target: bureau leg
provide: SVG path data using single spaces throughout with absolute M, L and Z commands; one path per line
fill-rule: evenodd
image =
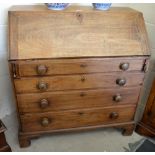
M 19 138 L 19 144 L 21 148 L 27 147 L 31 145 L 31 142 L 30 137 L 22 135 L 19 135 L 18 140 Z
M 130 125 L 126 125 L 122 127 L 123 131 L 122 133 L 124 136 L 128 136 L 132 135 L 135 128 L 135 124 L 128 124 Z

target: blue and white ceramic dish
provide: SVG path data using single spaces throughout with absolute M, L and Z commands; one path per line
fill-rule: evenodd
M 45 3 L 45 5 L 49 8 L 47 9 L 54 10 L 63 10 L 68 7 L 69 3 Z
M 92 3 L 94 8 L 100 10 L 108 10 L 111 6 L 112 3 Z

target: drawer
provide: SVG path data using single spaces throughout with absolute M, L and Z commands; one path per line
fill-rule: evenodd
M 120 57 L 116 58 L 93 58 L 83 59 L 85 58 L 79 59 L 62 59 L 42 60 L 35 60 L 23 61 L 19 61 L 17 62 L 13 61 L 12 64 L 15 64 L 16 71 L 17 77 L 37 76 L 50 75 L 58 75 L 67 74 L 86 73 L 95 73 L 100 72 L 125 71 L 141 71 L 143 67 L 144 63 L 145 57 Z
M 21 121 L 22 131 L 25 132 L 29 132 L 44 131 L 62 129 L 72 128 L 81 127 L 91 126 L 108 124 L 117 123 L 121 123 L 126 122 L 133 121 L 136 106 L 123 106 L 125 107 L 105 108 L 87 109 L 67 111 L 54 112 L 31 114 L 21 115 Z
M 140 89 L 139 85 L 138 87 L 131 88 L 109 89 L 88 90 L 74 91 L 66 91 L 48 92 L 36 94 L 37 93 L 31 94 L 18 94 L 17 97 L 18 102 L 18 106 L 20 113 L 42 112 L 49 111 L 61 110 L 74 109 L 82 108 L 99 107 L 115 106 L 132 104 L 136 104 L 138 100 Z
M 17 94 L 18 93 L 24 93 L 43 92 L 48 91 L 67 90 L 88 89 L 97 88 L 107 88 L 111 87 L 116 88 L 132 86 L 136 86 L 141 85 L 143 81 L 144 75 L 143 73 L 123 73 L 121 74 L 118 72 L 114 73 L 111 73 L 107 74 L 103 73 L 89 74 L 75 75 L 57 76 L 33 78 L 28 78 L 14 79 L 15 86 Z

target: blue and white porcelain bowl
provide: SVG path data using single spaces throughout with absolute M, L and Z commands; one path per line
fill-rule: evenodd
M 94 8 L 100 10 L 108 10 L 111 6 L 112 3 L 92 3 Z
M 69 3 L 45 3 L 45 5 L 49 8 L 47 9 L 54 10 L 63 10 L 68 7 Z

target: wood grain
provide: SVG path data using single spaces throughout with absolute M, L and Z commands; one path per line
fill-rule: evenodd
M 17 77 L 39 76 L 40 76 L 37 71 L 38 71 L 37 67 L 41 65 L 43 65 L 47 68 L 47 72 L 44 74 L 42 75 L 52 75 L 71 74 L 88 73 L 107 72 L 114 72 L 112 71 L 122 72 L 121 67 L 120 69 L 121 64 L 125 63 L 129 63 L 129 69 L 125 71 L 140 71 L 141 73 L 146 57 L 119 57 L 117 58 L 86 58 L 76 59 L 78 58 L 70 59 L 62 59 L 42 60 L 35 60 L 21 61 L 15 62 L 17 61 L 11 61 L 11 64 L 13 64 L 16 66 L 17 70 Z
M 92 109 L 94 108 L 89 109 L 85 109 L 79 110 L 69 111 L 53 112 L 45 113 L 31 114 L 21 115 L 22 128 L 22 132 L 23 132 L 44 131 L 53 129 L 60 129 L 71 128 L 87 126 L 92 126 L 106 124 L 127 122 L 128 121 L 132 121 L 134 117 L 135 110 L 135 106 L 123 106 L 125 107 L 108 108 L 104 108 Z M 41 122 L 43 118 L 48 118 L 50 122 L 46 127 L 41 126 Z M 112 112 L 117 112 L 119 116 L 115 119 L 110 118 L 110 116 Z
M 19 93 L 31 93 L 49 91 L 68 90 L 86 89 L 103 88 L 118 88 L 122 87 L 116 84 L 116 80 L 120 78 L 124 78 L 126 79 L 126 83 L 123 87 L 136 86 L 141 85 L 143 81 L 144 75 L 143 73 L 126 73 L 122 74 L 118 73 L 106 73 L 108 74 L 101 73 L 97 73 L 95 74 L 91 74 L 73 75 L 57 76 L 33 78 L 28 78 L 16 79 L 14 80 L 16 92 Z M 39 83 L 43 83 L 47 85 L 47 89 L 45 90 L 40 90 L 38 87 Z
M 146 31 L 143 18 L 141 12 L 131 11 L 125 11 L 117 9 L 112 9 L 106 12 L 98 11 L 91 9 L 86 10 L 80 7 L 73 10 L 62 12 L 56 12 L 45 10 L 43 7 L 42 11 L 23 11 L 22 9 L 17 11 L 13 10 L 9 12 L 10 19 L 10 29 L 9 34 L 10 38 L 16 35 L 18 39 L 18 43 L 14 42 L 14 40 L 10 39 L 10 59 L 26 59 L 49 58 L 72 57 L 80 57 L 103 56 L 120 56 L 124 55 L 128 56 L 139 55 L 149 55 L 150 50 L 149 50 Z M 14 27 L 19 28 L 14 31 Z M 141 22 L 137 22 L 138 19 Z M 18 22 L 13 22 L 16 20 Z
M 17 95 L 18 103 L 19 110 L 21 114 L 27 113 L 42 112 L 51 111 L 62 110 L 77 109 L 79 108 L 100 107 L 114 106 L 116 107 L 120 105 L 136 104 L 138 100 L 139 95 L 140 87 L 133 87 L 135 88 L 130 88 L 112 89 L 108 89 L 90 90 L 72 91 L 68 91 L 50 92 L 35 94 L 21 94 Z M 48 106 L 44 108 L 41 107 L 41 100 L 42 100 L 45 99 L 48 101 Z M 114 101 L 114 96 L 119 94 L 122 96 L 122 100 L 119 102 Z

